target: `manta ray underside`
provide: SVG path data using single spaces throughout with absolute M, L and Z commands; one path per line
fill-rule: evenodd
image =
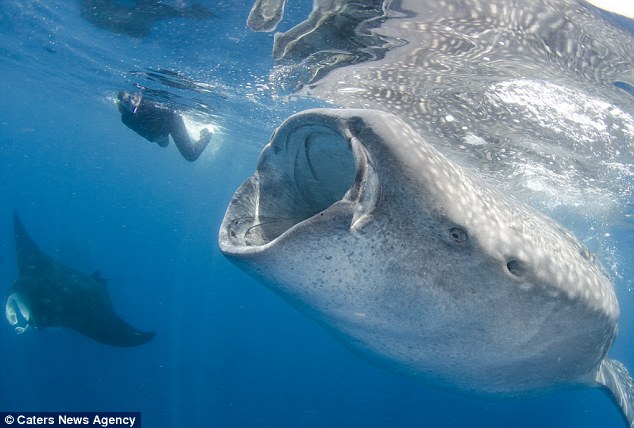
M 91 276 L 87 276 L 73 269 L 58 263 L 41 251 L 24 228 L 17 213 L 14 211 L 14 228 L 19 277 L 8 291 L 5 306 L 5 314 L 9 323 L 14 326 L 17 333 L 22 333 L 29 328 L 40 329 L 56 326 L 70 328 L 94 340 L 108 345 L 125 347 L 142 345 L 148 342 L 154 337 L 155 333 L 141 331 L 129 325 L 115 313 L 105 280 L 100 275 L 98 271 Z

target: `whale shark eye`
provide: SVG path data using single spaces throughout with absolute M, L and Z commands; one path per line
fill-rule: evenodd
M 449 230 L 449 234 L 452 239 L 457 242 L 462 242 L 467 240 L 468 236 L 467 232 L 463 229 L 459 227 L 453 227 Z
M 509 272 L 515 276 L 519 277 L 523 276 L 526 272 L 526 267 L 522 265 L 523 264 L 519 261 L 514 259 L 507 261 L 507 268 Z

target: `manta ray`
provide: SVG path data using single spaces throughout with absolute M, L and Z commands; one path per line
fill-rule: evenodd
M 229 259 L 315 321 L 351 350 L 379 365 L 445 389 L 471 394 L 512 396 L 571 387 L 602 387 L 619 407 L 630 428 L 634 423 L 634 385 L 625 365 L 606 356 L 618 330 L 619 308 L 613 285 L 598 261 L 571 232 L 536 210 L 489 185 L 473 173 L 446 158 L 399 117 L 375 110 L 343 110 L 315 109 L 292 115 L 277 129 L 262 153 L 255 173 L 238 188 L 228 206 L 219 233 L 219 248 Z
M 108 345 L 125 347 L 142 345 L 153 339 L 155 333 L 141 331 L 129 325 L 116 314 L 107 288 L 107 284 L 98 271 L 91 276 L 85 275 L 73 269 L 58 263 L 42 252 L 26 231 L 17 213 L 14 211 L 14 228 L 17 258 L 20 276 L 8 291 L 5 306 L 5 315 L 10 325 L 15 326 L 15 331 L 20 334 L 30 329 L 40 330 L 56 326 L 70 328 L 94 340 Z

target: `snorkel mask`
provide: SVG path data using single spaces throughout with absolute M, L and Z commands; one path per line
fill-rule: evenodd
M 142 94 L 137 92 L 138 93 L 131 93 L 127 91 L 122 91 L 118 93 L 119 105 L 123 107 L 131 113 L 134 114 L 136 113 L 138 108 L 140 105 L 142 98 Z

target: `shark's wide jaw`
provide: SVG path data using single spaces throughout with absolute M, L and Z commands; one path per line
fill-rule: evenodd
M 350 223 L 351 227 L 373 209 L 378 197 L 378 177 L 372 166 L 367 153 L 357 138 L 352 135 L 347 127 L 339 128 L 320 125 L 300 124 L 296 127 L 284 128 L 284 133 L 274 135 L 261 157 L 257 173 L 243 184 L 236 193 L 228 209 L 221 232 L 227 238 L 221 240 L 229 251 L 246 251 L 269 244 L 297 225 L 323 213 L 339 202 L 354 203 L 354 214 Z M 240 216 L 232 216 L 231 212 L 240 212 Z

